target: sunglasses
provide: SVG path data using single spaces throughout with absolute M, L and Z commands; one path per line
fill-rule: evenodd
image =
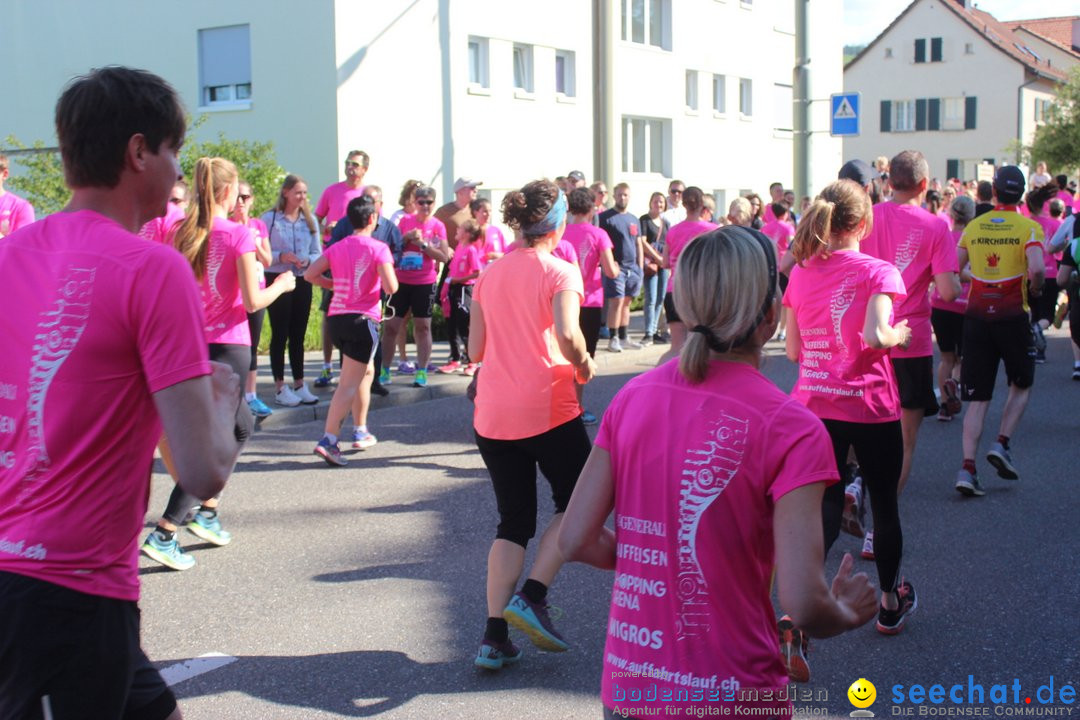
M 357 168 L 361 167 L 361 163 L 352 161 L 346 161 L 345 163 L 346 167 L 350 167 Z
M 429 206 L 434 204 L 434 200 L 418 200 L 417 199 L 416 204 L 420 205 Z
M 246 202 L 252 199 L 253 196 L 249 194 L 239 194 L 237 199 L 241 202 Z

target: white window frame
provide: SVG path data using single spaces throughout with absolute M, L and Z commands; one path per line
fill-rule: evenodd
M 576 52 L 569 50 L 555 50 L 555 86 L 557 94 L 565 98 L 576 97 Z M 558 89 L 561 82 L 563 89 Z M 560 69 L 560 60 L 562 65 Z
M 468 47 L 469 86 L 474 88 L 490 89 L 489 53 L 489 42 L 488 38 L 476 36 L 468 36 Z
M 671 177 L 671 119 L 637 116 L 622 116 L 622 173 L 647 174 Z
M 199 109 L 212 111 L 225 110 L 250 110 L 252 99 L 251 32 L 249 23 L 236 25 L 198 29 L 197 35 L 199 82 Z M 217 54 L 215 48 L 227 47 L 231 50 L 234 45 L 238 46 L 236 51 L 239 57 L 210 57 Z M 233 42 L 221 45 L 223 33 L 234 37 Z
M 698 71 L 688 69 L 685 73 L 685 101 L 686 111 L 690 113 L 697 113 L 700 107 L 699 98 L 699 76 Z
M 892 116 L 891 132 L 914 132 L 916 127 L 916 100 L 897 100 L 892 102 Z
M 535 88 L 534 79 L 533 46 L 528 44 L 514 43 L 512 51 L 513 73 L 513 80 L 516 93 L 520 98 L 522 93 L 532 96 Z
M 652 47 L 668 51 L 672 50 L 671 41 L 671 22 L 672 4 L 671 0 L 621 0 L 621 39 L 639 46 Z M 640 39 L 635 38 L 634 9 L 639 9 L 641 14 Z
M 726 115 L 726 96 L 727 92 L 726 85 L 726 76 L 722 74 L 713 73 L 712 78 L 712 105 L 715 116 L 722 116 Z
M 965 98 L 961 97 L 953 98 L 941 98 L 941 105 L 940 129 L 944 131 L 962 131 L 965 127 Z
M 740 78 L 740 94 L 739 107 L 740 117 L 745 118 L 749 118 L 753 116 L 753 80 L 750 78 Z

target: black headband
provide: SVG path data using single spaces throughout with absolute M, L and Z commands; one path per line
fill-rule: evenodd
M 702 325 L 695 326 L 691 331 L 703 335 L 709 348 L 718 353 L 725 353 L 746 343 L 764 320 L 775 299 L 778 272 L 775 252 L 771 240 L 761 232 L 744 226 L 726 226 L 715 232 L 721 235 L 735 235 L 742 236 L 736 241 L 755 240 L 760 245 L 767 259 L 769 281 L 767 294 L 762 306 L 754 321 L 745 333 L 737 339 L 726 342 L 720 342 L 710 328 Z

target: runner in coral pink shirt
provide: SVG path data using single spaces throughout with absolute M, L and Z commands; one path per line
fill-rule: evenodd
M 487 585 L 487 623 L 475 665 L 492 671 L 519 660 L 522 652 L 509 640 L 508 622 L 527 633 L 535 645 L 549 651 L 564 651 L 570 646 L 553 627 L 547 612 L 547 591 L 563 561 L 555 542 L 563 514 L 591 446 L 574 388 L 576 382 L 587 383 L 595 373 L 595 364 L 587 352 L 578 321 L 583 288 L 579 269 L 550 255 L 566 228 L 567 203 L 562 191 L 551 181 L 539 180 L 507 195 L 503 203 L 504 221 L 520 234 L 521 247 L 484 270 L 474 288 L 468 355 L 484 366 L 476 378 L 474 424 L 477 446 L 491 476 L 500 521 L 489 555 Z M 511 594 L 523 570 L 527 545 L 536 534 L 536 470 L 540 468 L 551 487 L 556 514 L 541 538 L 534 565 L 519 593 Z
M 685 250 L 678 302 L 684 320 L 694 327 L 680 357 L 632 380 L 615 397 L 604 416 L 594 448 L 561 527 L 559 545 L 565 556 L 616 571 L 606 632 L 601 694 L 607 717 L 646 717 L 663 703 L 679 717 L 774 712 L 781 717 L 791 713 L 788 676 L 777 648 L 777 626 L 769 593 L 775 569 L 781 605 L 796 610 L 795 620 L 825 637 L 855 628 L 874 616 L 874 591 L 865 576 L 851 576 L 851 556 L 845 557 L 830 595 L 825 579 L 819 514 L 823 489 L 839 479 L 829 440 L 821 422 L 759 373 L 763 347 L 775 330 L 779 315 L 776 265 L 770 241 L 758 232 L 727 227 L 700 237 Z M 614 533 L 603 526 L 614 509 Z M 732 318 L 745 318 L 746 326 L 731 328 Z
M 890 353 L 896 374 L 901 406 L 904 452 L 899 488 L 902 493 L 910 474 L 919 428 L 924 417 L 936 414 L 940 408 L 934 393 L 933 348 L 928 290 L 932 281 L 945 301 L 953 300 L 960 292 L 956 251 L 950 239 L 948 223 L 920 207 L 921 198 L 927 194 L 929 170 L 925 157 L 917 151 L 904 151 L 890 161 L 890 183 L 894 191 L 891 200 L 874 205 L 873 231 L 861 242 L 861 252 L 894 264 L 900 270 L 908 295 L 895 305 L 896 320 L 906 320 L 912 334 L 910 346 L 893 348 Z
M 838 180 L 825 188 L 804 216 L 791 249 L 796 262 L 783 303 L 789 306 L 786 346 L 787 358 L 800 363 L 799 377 L 791 394 L 824 421 L 832 441 L 837 469 L 846 467 L 849 450 L 853 448 L 870 498 L 874 524 L 871 544 L 883 595 L 876 628 L 884 634 L 898 634 L 916 605 L 914 588 L 898 576 L 903 546 L 896 495 L 904 456 L 898 392 L 888 349 L 909 344 L 913 335 L 905 320 L 893 321 L 893 304 L 904 299 L 905 287 L 900 271 L 890 263 L 859 252 L 859 243 L 877 222 L 865 190 L 851 180 Z M 845 489 L 839 485 L 827 490 L 823 506 L 826 553 L 838 535 L 845 504 Z

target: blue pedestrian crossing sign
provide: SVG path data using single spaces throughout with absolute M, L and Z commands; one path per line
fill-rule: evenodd
M 845 94 L 831 94 L 831 110 L 830 135 L 835 136 L 858 136 L 860 132 L 860 93 L 849 93 Z

